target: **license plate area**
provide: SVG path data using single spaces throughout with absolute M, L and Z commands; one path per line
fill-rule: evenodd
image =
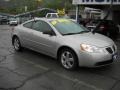
M 112 57 L 113 60 L 117 60 L 118 56 L 117 52 L 116 54 L 113 54 Z

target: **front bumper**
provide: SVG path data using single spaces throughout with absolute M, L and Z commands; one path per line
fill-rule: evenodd
M 112 48 L 113 52 L 107 51 L 105 47 L 105 52 L 103 53 L 93 53 L 83 52 L 79 52 L 78 58 L 79 62 L 79 66 L 92 67 L 97 67 L 104 66 L 110 64 L 116 59 L 117 55 L 117 49 L 113 49 Z
M 17 25 L 19 23 L 17 22 L 10 22 L 10 25 Z

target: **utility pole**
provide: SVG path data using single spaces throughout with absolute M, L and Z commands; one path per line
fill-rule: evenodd
M 107 19 L 110 13 L 111 11 L 112 13 L 113 4 L 113 0 L 111 0 L 110 6 L 106 15 L 104 18 L 104 20 Z
M 28 8 L 27 6 L 23 7 L 25 8 L 25 12 L 27 12 Z
M 76 20 L 79 24 L 79 5 L 77 5 L 76 8 Z

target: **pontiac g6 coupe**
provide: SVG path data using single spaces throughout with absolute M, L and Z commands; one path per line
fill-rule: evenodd
M 61 18 L 53 19 L 39 18 L 35 18 L 15 27 L 12 33 L 12 43 L 16 51 L 20 51 L 23 47 L 28 48 L 33 50 L 50 56 L 55 58 L 60 61 L 61 65 L 66 69 L 71 70 L 75 69 L 77 66 L 92 67 L 98 67 L 107 65 L 111 63 L 115 60 L 117 51 L 117 48 L 114 42 L 109 38 L 103 35 L 96 33 L 94 33 L 94 34 L 82 26 L 71 20 L 67 19 L 59 19 Z

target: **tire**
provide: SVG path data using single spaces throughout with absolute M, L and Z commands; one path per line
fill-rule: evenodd
M 65 69 L 70 70 L 75 70 L 77 68 L 78 64 L 78 60 L 77 56 L 74 51 L 68 48 L 64 49 L 62 49 L 59 54 L 58 58 L 61 64 Z
M 21 51 L 22 47 L 21 46 L 20 41 L 18 37 L 14 37 L 13 40 L 13 44 L 15 51 Z

